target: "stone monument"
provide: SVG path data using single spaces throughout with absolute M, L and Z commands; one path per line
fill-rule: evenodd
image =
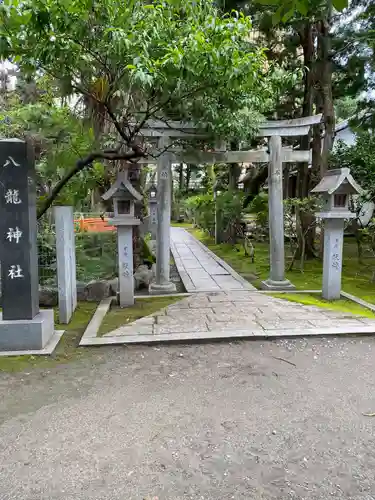
M 117 227 L 119 278 L 119 291 L 118 298 L 120 307 L 124 307 L 134 305 L 134 288 L 133 265 L 133 226 L 140 225 L 141 220 L 135 217 L 135 202 L 141 202 L 142 196 L 132 185 L 128 178 L 128 170 L 118 172 L 117 180 L 106 193 L 102 196 L 103 200 L 113 199 L 114 211 L 114 218 L 109 220 L 108 223 Z
M 356 195 L 362 193 L 362 190 L 350 174 L 350 168 L 343 168 L 326 171 L 327 172 L 316 187 L 310 192 L 321 195 L 323 200 L 323 210 L 315 215 L 324 220 L 324 245 L 323 274 L 322 297 L 328 300 L 332 300 L 339 299 L 341 294 L 341 280 L 344 230 L 344 223 L 346 219 L 355 218 L 356 214 L 352 213 L 349 209 L 349 195 Z
M 25 142 L 17 139 L 5 139 L 0 141 L 0 229 L 1 239 L 0 253 L 2 284 L 2 312 L 0 316 L 0 350 L 12 351 L 25 350 L 42 350 L 54 334 L 54 317 L 53 310 L 39 310 L 39 282 L 38 271 L 36 197 L 34 160 L 30 150 Z

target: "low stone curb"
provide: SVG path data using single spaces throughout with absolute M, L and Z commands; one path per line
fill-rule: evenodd
M 225 339 L 229 340 L 234 338 L 238 339 L 255 340 L 270 340 L 282 338 L 302 338 L 339 335 L 370 335 L 375 333 L 375 322 L 372 326 L 353 326 L 338 328 L 314 328 L 303 332 L 283 329 L 277 330 L 256 330 L 250 331 L 246 330 L 226 331 L 206 331 L 196 332 L 174 333 L 155 335 L 138 335 L 88 338 L 81 344 L 87 346 L 114 345 L 133 344 L 143 344 L 188 341 L 221 340 Z
M 374 312 L 375 314 L 375 305 L 371 304 L 366 301 L 346 292 L 342 291 L 341 292 L 341 296 L 342 296 L 366 308 Z
M 109 297 L 102 300 L 98 306 L 92 318 L 87 326 L 85 331 L 82 337 L 79 345 L 86 345 L 84 342 L 88 339 L 92 338 L 96 338 L 100 327 L 110 307 L 114 297 Z

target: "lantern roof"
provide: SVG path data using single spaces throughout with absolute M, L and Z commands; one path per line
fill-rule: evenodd
M 350 173 L 350 168 L 340 168 L 336 169 L 328 170 L 320 181 L 316 187 L 311 190 L 311 193 L 316 193 L 332 195 L 340 188 L 340 192 L 344 192 L 347 194 L 362 194 L 363 192 L 362 188 L 358 185 Z
M 128 171 L 124 170 L 119 172 L 116 180 L 107 192 L 102 195 L 102 199 L 106 201 L 114 197 L 122 197 L 125 195 L 130 195 L 130 197 L 137 201 L 142 201 L 142 195 L 135 189 L 131 183 L 128 178 Z

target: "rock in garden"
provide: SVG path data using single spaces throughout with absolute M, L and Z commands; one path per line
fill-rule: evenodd
M 119 290 L 119 281 L 117 277 L 110 280 L 108 282 L 110 286 L 110 291 L 111 295 L 116 296 L 116 295 Z
M 39 287 L 39 305 L 42 307 L 54 307 L 58 305 L 58 291 L 56 288 L 46 287 Z
M 76 287 L 77 289 L 77 300 L 80 301 L 86 301 L 87 299 L 87 295 L 88 293 L 86 285 L 86 282 L 81 281 L 77 281 Z
M 153 277 L 153 273 L 152 269 L 149 269 L 147 265 L 140 265 L 136 270 L 134 274 L 134 285 L 136 290 L 142 289 L 144 288 L 148 288 L 151 282 Z
M 110 290 L 110 284 L 108 281 L 102 280 L 97 281 L 93 280 L 86 285 L 87 296 L 86 300 L 91 301 L 99 301 L 110 296 L 111 291 Z

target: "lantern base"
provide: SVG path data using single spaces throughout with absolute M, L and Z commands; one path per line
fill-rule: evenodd
M 289 280 L 277 281 L 276 281 L 269 279 L 261 282 L 261 289 L 265 290 L 276 291 L 282 291 L 293 290 L 296 288 Z
M 151 283 L 149 287 L 149 291 L 150 295 L 169 294 L 177 293 L 176 292 L 177 290 L 175 284 L 172 282 L 166 282 L 168 283 L 159 284 L 155 283 Z

